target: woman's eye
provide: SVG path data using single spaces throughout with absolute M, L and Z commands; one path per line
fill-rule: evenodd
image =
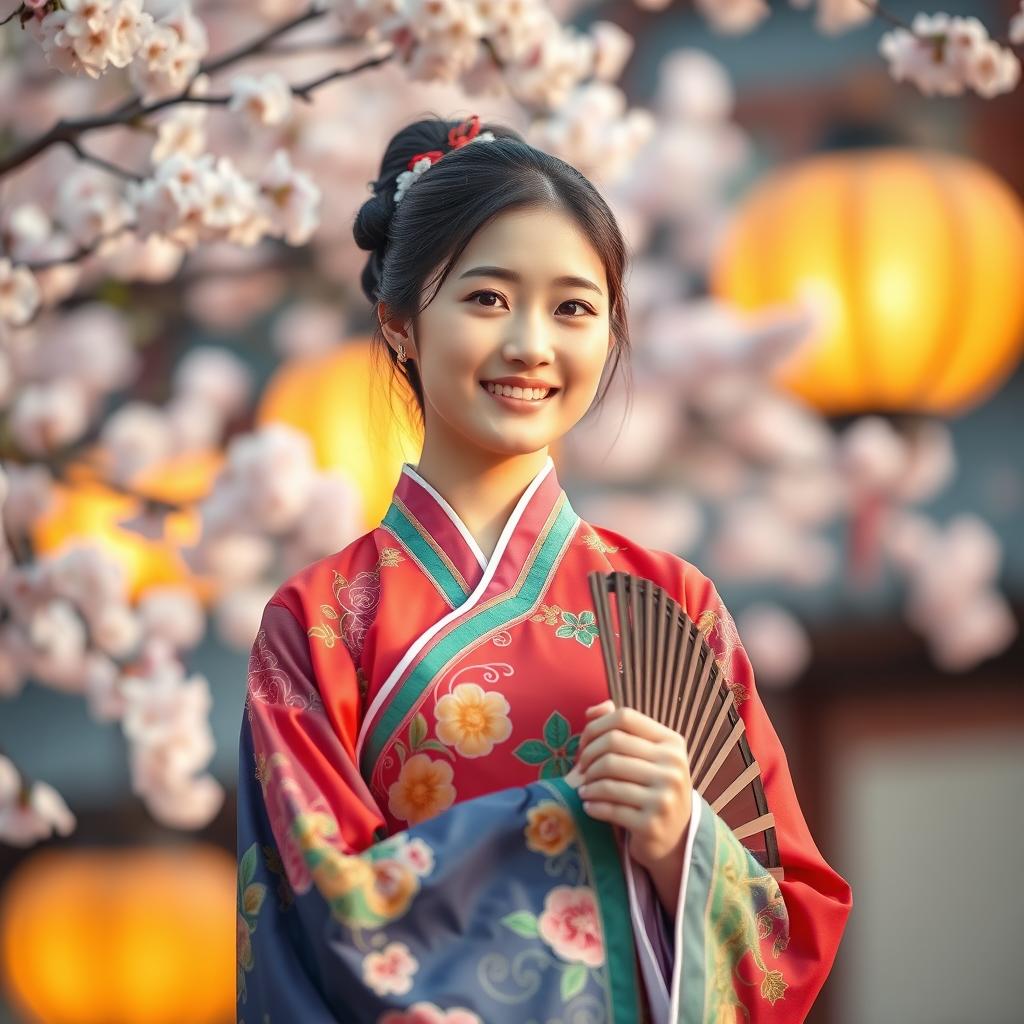
M 582 315 L 587 315 L 593 311 L 583 303 L 577 300 L 568 300 L 561 305 L 566 306 L 573 306 L 578 307 L 583 310 L 583 314 L 575 313 L 569 318 L 578 318 Z
M 474 300 L 481 296 L 487 296 L 499 299 L 503 298 L 498 293 L 491 291 L 479 291 L 470 296 L 470 299 Z M 495 305 L 488 303 L 483 305 L 483 308 L 500 308 Z

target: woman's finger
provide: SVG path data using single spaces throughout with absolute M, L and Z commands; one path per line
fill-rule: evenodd
M 644 808 L 649 801 L 649 789 L 644 785 L 618 779 L 602 779 L 597 781 L 588 781 L 578 789 L 579 795 L 586 801 L 598 801 L 615 803 L 640 808 Z
M 638 830 L 643 824 L 645 817 L 644 812 L 637 808 L 631 806 L 605 801 L 584 801 L 583 806 L 584 810 L 590 817 L 631 830 Z
M 676 734 L 665 725 L 630 707 L 620 707 L 607 713 L 602 713 L 588 722 L 581 733 L 580 746 L 586 745 L 607 731 L 616 729 L 656 742 L 670 741 Z
M 670 780 L 677 774 L 672 768 L 646 759 L 609 751 L 593 759 L 582 774 L 581 782 L 592 782 L 602 778 L 619 779 L 647 786 L 657 785 Z
M 601 734 L 585 745 L 581 742 L 578 764 L 583 772 L 599 757 L 608 753 L 622 754 L 655 763 L 659 761 L 662 753 L 657 744 L 649 740 L 623 731 L 613 730 Z

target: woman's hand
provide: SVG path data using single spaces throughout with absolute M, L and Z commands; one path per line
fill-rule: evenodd
M 588 815 L 629 830 L 628 850 L 632 858 L 649 871 L 669 912 L 673 912 L 690 818 L 692 789 L 687 750 L 684 739 L 670 728 L 634 709 L 626 707 L 616 709 L 611 699 L 587 709 L 588 722 L 582 733 L 576 764 L 566 779 L 577 787 Z

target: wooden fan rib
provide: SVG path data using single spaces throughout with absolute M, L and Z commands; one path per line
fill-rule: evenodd
M 719 734 L 730 712 L 734 712 L 736 700 L 732 690 L 726 689 L 725 696 L 706 739 L 701 742 L 702 731 L 697 732 L 696 746 L 697 756 L 696 760 L 690 768 L 691 774 L 700 770 L 713 752 L 712 740 Z M 708 705 L 709 712 L 715 700 L 709 700 Z M 705 718 L 709 717 L 706 712 Z
M 738 718 L 732 730 L 708 767 L 701 774 L 699 764 L 691 768 L 691 778 L 698 778 L 693 787 L 702 795 L 714 779 L 729 755 L 738 745 L 745 732 L 745 725 L 742 718 Z
M 694 691 L 694 696 L 687 717 L 684 735 L 688 749 L 694 748 L 696 718 L 699 709 L 704 707 L 709 695 L 713 668 L 715 664 L 713 656 L 698 649 L 699 653 L 704 654 L 703 664 L 699 680 Z
M 614 704 L 618 707 L 622 705 L 622 695 L 621 678 L 618 670 L 613 635 L 612 621 L 607 586 L 607 576 L 600 572 L 592 572 L 589 576 L 590 589 L 594 606 L 609 692 Z
M 709 693 L 705 700 L 705 705 L 698 724 L 694 732 L 693 747 L 698 753 L 698 760 L 702 762 L 710 752 L 712 739 L 718 735 L 723 721 L 734 704 L 733 694 L 723 684 L 723 675 L 716 661 L 712 667 Z M 725 695 L 722 705 L 716 715 L 714 723 L 710 730 L 705 735 L 705 728 L 714 710 L 718 694 L 724 691 Z
M 755 759 L 715 800 L 711 806 L 716 813 L 726 806 L 748 785 L 760 774 L 760 767 Z
M 736 837 L 741 840 L 775 827 L 775 820 L 773 814 L 769 813 L 761 816 L 750 821 L 734 826 L 730 826 Z
M 629 611 L 626 593 L 625 573 L 615 572 L 613 576 L 619 626 L 619 649 L 622 666 L 622 678 L 623 702 L 627 705 L 631 704 L 633 688 L 633 674 L 632 635 L 629 620 Z

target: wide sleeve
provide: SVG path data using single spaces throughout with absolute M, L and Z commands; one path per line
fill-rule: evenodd
M 625 866 L 639 951 L 657 1019 L 689 1024 L 741 1018 L 751 1024 L 797 1024 L 805 1019 L 832 966 L 852 905 L 851 887 L 823 858 L 811 835 L 798 802 L 784 750 L 759 697 L 752 667 L 731 617 L 712 582 L 689 565 L 680 588 L 688 615 L 698 624 L 723 667 L 744 723 L 750 749 L 760 766 L 768 808 L 774 816 L 783 880 L 773 878 L 701 795 L 694 793 L 679 899 L 672 918 L 660 912 L 649 876 L 626 858 Z
M 355 765 L 353 734 L 358 727 L 358 676 L 346 650 L 331 662 L 331 679 L 315 677 L 306 629 L 288 606 L 271 600 L 253 646 L 240 736 L 237 835 L 237 1018 L 240 1024 L 414 1024 L 473 1024 L 514 1019 L 590 1019 L 594 1013 L 612 1024 L 628 1024 L 643 1019 L 642 993 L 631 934 L 626 891 L 613 829 L 586 816 L 574 789 L 561 779 L 543 780 L 454 804 L 445 812 L 393 835 L 384 836 L 384 817 Z

